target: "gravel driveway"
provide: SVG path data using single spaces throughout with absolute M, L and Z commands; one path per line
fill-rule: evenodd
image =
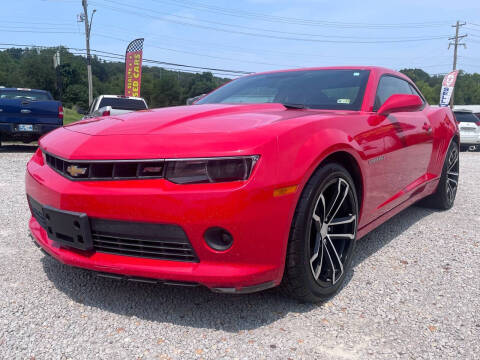
M 480 153 L 461 153 L 461 179 L 456 204 L 451 211 L 437 212 L 412 206 L 358 242 L 354 267 L 343 290 L 330 301 L 321 305 L 300 304 L 280 296 L 276 290 L 244 296 L 230 296 L 211 293 L 203 288 L 185 288 L 121 282 L 97 277 L 86 271 L 65 266 L 43 255 L 33 244 L 27 233 L 28 208 L 24 193 L 24 166 L 35 148 L 18 145 L 0 149 L 0 305 L 0 359 L 198 359 L 202 358 L 309 359 L 480 359 Z

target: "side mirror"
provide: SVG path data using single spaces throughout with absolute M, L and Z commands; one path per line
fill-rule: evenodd
M 88 111 L 82 108 L 79 108 L 77 111 L 78 114 L 83 115 L 87 115 L 88 113 Z
M 399 112 L 413 112 L 419 110 L 423 106 L 423 102 L 421 98 L 417 95 L 395 94 L 390 96 L 378 110 L 378 115 L 388 116 L 390 113 Z

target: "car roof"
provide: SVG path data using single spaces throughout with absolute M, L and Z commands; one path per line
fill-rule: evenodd
M 454 109 L 454 113 L 471 113 L 472 115 L 473 111 L 472 110 L 464 109 Z
M 25 88 L 10 88 L 0 87 L 1 90 L 14 91 L 30 91 L 35 92 L 48 93 L 48 91 L 44 90 L 35 89 Z
M 454 107 L 454 111 L 471 111 L 475 113 L 476 113 L 480 112 L 480 105 L 455 105 Z
M 141 97 L 136 97 L 120 95 L 101 95 L 98 97 L 109 98 L 120 98 L 136 100 L 145 100 Z
M 369 70 L 376 73 L 381 74 L 387 73 L 398 76 L 407 79 L 409 78 L 407 76 L 397 71 L 382 67 L 378 66 L 368 66 L 360 65 L 358 66 L 338 66 L 320 67 L 316 67 L 298 68 L 292 69 L 276 70 L 257 73 L 251 74 L 246 76 L 265 74 L 269 74 L 285 72 L 305 71 L 326 70 Z

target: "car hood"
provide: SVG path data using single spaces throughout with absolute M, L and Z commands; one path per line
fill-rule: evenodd
M 236 105 L 219 105 L 199 105 L 176 107 L 142 111 L 116 116 L 87 119 L 54 131 L 44 136 L 39 145 L 46 151 L 67 159 L 133 159 L 232 156 L 254 154 L 261 154 L 265 148 L 276 144 L 278 134 L 311 121 L 334 120 L 339 117 L 345 116 L 347 112 L 298 109 L 287 109 L 280 104 Z
M 115 116 L 103 117 L 87 119 L 64 127 L 71 131 L 96 136 L 125 135 L 147 135 L 188 133 L 192 134 L 199 133 L 222 133 L 239 132 L 268 125 L 274 122 L 295 117 L 312 115 L 306 110 L 287 110 L 282 104 L 231 105 L 211 104 L 205 105 L 183 106 L 141 111 Z

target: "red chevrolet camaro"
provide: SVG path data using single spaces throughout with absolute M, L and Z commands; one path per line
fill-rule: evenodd
M 170 284 L 203 285 L 214 291 L 226 293 L 248 293 L 280 285 L 289 294 L 304 301 L 318 301 L 329 297 L 338 290 L 350 268 L 356 241 L 397 213 L 421 199 L 435 208 L 448 209 L 454 204 L 459 174 L 459 132 L 452 112 L 447 108 L 430 107 L 414 83 L 401 73 L 382 68 L 363 66 L 303 69 L 255 74 L 236 79 L 199 100 L 193 105 L 150 110 L 118 116 L 89 119 L 55 130 L 41 139 L 39 148 L 27 165 L 26 190 L 32 215 L 29 225 L 35 241 L 45 252 L 65 264 L 93 270 L 104 276 Z

